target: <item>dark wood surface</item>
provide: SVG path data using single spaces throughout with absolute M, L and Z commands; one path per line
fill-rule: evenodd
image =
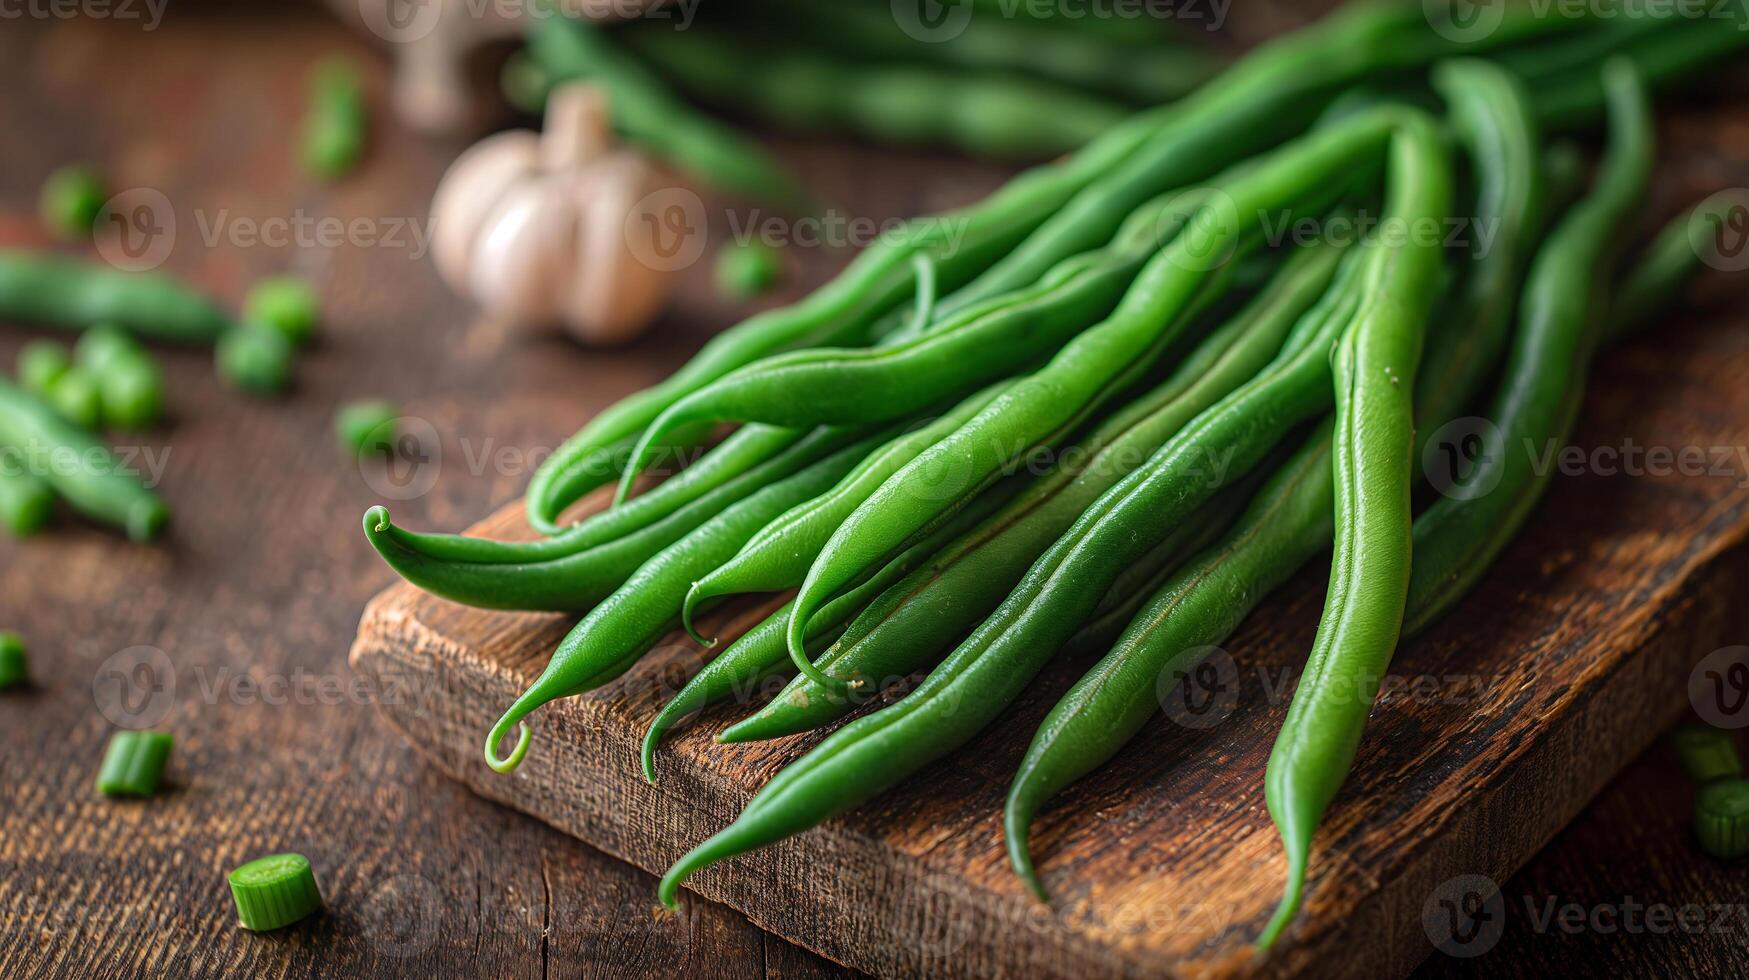
M 442 434 L 445 466 L 432 492 L 396 505 L 397 517 L 416 527 L 461 528 L 519 493 L 528 469 L 495 451 L 549 448 L 607 402 L 660 376 L 710 332 L 742 314 L 712 300 L 700 267 L 677 308 L 647 342 L 625 352 L 598 354 L 476 323 L 406 246 L 352 242 L 331 249 L 205 244 L 200 221 L 364 217 L 380 237 L 404 219 L 422 220 L 431 187 L 456 147 L 426 143 L 379 124 L 368 166 L 333 189 L 313 185 L 296 170 L 291 144 L 306 66 L 333 50 L 376 56 L 337 27 L 278 9 L 173 11 L 155 32 L 121 22 L 9 23 L 0 34 L 0 128 L 8 146 L 0 180 L 0 244 L 39 244 L 34 190 L 52 168 L 71 159 L 99 162 L 118 187 L 156 187 L 170 199 L 183 229 L 167 266 L 233 303 L 255 277 L 295 269 L 320 283 L 329 313 L 320 345 L 300 362 L 297 390 L 285 400 L 250 400 L 220 388 L 203 352 L 165 352 L 174 419 L 141 442 L 170 454 L 163 490 L 178 515 L 166 542 L 142 548 L 68 518 L 28 544 L 0 541 L 0 623 L 30 638 L 36 685 L 0 698 L 6 733 L 0 771 L 11 790 L 0 825 L 0 975 L 219 975 L 243 971 L 292 976 L 603 975 L 805 976 L 841 972 L 835 965 L 757 930 L 735 912 L 692 897 L 677 916 L 657 911 L 653 878 L 447 780 L 379 717 L 379 693 L 355 688 L 345 651 L 366 600 L 391 580 L 357 533 L 358 514 L 381 497 L 331 446 L 330 412 L 348 397 L 390 396 Z M 1499 945 L 1478 960 L 1431 960 L 1428 974 L 1742 975 L 1745 942 L 1742 873 L 1702 859 L 1685 834 L 1688 790 L 1663 749 L 1654 747 L 1504 888 L 1510 920 Z M 160 725 L 178 735 L 169 794 L 148 803 L 110 803 L 91 790 L 118 689 L 107 668 L 150 655 L 120 654 L 143 645 L 162 650 L 174 680 Z M 977 197 L 998 175 L 959 161 L 784 143 L 809 180 L 853 213 L 881 216 L 931 210 Z M 242 860 L 281 849 L 310 855 L 330 906 L 322 917 L 279 934 L 256 937 L 235 928 L 222 874 Z M 1736 906 L 1737 915 L 1699 933 L 1538 932 L 1522 908 L 1553 898 L 1589 908 L 1628 902 Z M 1740 162 L 1698 151 L 1695 182 L 1744 184 Z M 1704 149 L 1715 127 L 1677 120 L 1676 139 Z M 30 332 L 0 328 L 0 360 L 7 364 Z M 1628 384 L 1650 346 L 1609 362 Z M 842 257 L 805 253 L 814 282 Z

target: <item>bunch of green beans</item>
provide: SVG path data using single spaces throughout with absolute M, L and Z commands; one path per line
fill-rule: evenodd
M 1652 167 L 1647 91 L 1744 42 L 1716 24 L 1655 17 L 1615 26 L 1581 13 L 1515 8 L 1484 42 L 1461 44 L 1431 29 L 1418 9 L 1360 5 L 1255 53 L 1181 101 L 1117 125 L 1066 162 L 1029 172 L 991 199 L 870 251 L 809 299 L 729 331 L 667 383 L 610 409 L 569 443 L 529 488 L 529 519 L 553 536 L 525 544 L 406 532 L 373 508 L 365 532 L 396 570 L 429 590 L 478 605 L 584 612 L 544 670 L 486 735 L 487 764 L 509 772 L 529 751 L 531 711 L 613 681 L 677 625 L 698 638 L 696 614 L 735 595 L 770 594 L 782 605 L 704 665 L 650 723 L 641 752 L 651 780 L 661 739 L 688 715 L 796 674 L 768 706 L 717 735 L 729 743 L 806 732 L 840 720 L 894 679 L 925 673 L 912 690 L 837 729 L 772 778 L 735 821 L 676 862 L 659 889 L 668 905 L 691 873 L 798 833 L 874 797 L 975 737 L 1063 650 L 1099 657 L 1040 725 L 1011 788 L 1003 821 L 1010 862 L 1034 893 L 1046 894 L 1027 841 L 1033 815 L 1052 795 L 1113 756 L 1157 711 L 1160 679 L 1180 679 L 1294 572 L 1331 547 L 1324 615 L 1261 784 L 1285 852 L 1285 896 L 1258 941 L 1267 948 L 1294 922 L 1319 822 L 1347 778 L 1380 678 L 1400 642 L 1450 609 L 1506 547 L 1546 483 L 1520 456 L 1491 452 L 1465 480 L 1499 485 L 1484 497 L 1448 492 L 1416 515 L 1416 463 L 1440 454 L 1439 425 L 1482 404 L 1509 447 L 1564 438 L 1572 427 L 1592 351 L 1647 317 L 1693 274 L 1721 200 L 1682 217 L 1618 276 L 1617 257 Z M 1569 143 L 1544 146 L 1544 133 L 1584 127 L 1603 114 L 1609 143 L 1595 186 L 1577 202 L 1584 166 Z M 1356 241 L 1287 242 L 1266 232 L 1305 217 L 1332 229 L 1377 205 L 1383 222 Z M 725 422 L 740 426 L 674 476 L 633 496 L 634 483 L 659 457 L 698 445 Z M 618 478 L 617 505 L 561 530 L 558 515 L 584 493 Z M 1454 220 L 1469 222 L 1472 248 L 1449 256 L 1444 242 Z

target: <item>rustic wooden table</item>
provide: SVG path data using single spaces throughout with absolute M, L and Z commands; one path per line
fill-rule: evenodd
M 401 692 L 360 688 L 344 660 L 363 603 L 391 579 L 356 531 L 360 513 L 382 497 L 380 480 L 338 456 L 329 430 L 332 408 L 351 397 L 391 397 L 440 434 L 441 476 L 428 493 L 396 503 L 397 518 L 416 528 L 461 528 L 521 491 L 533 449 L 550 447 L 608 401 L 657 379 L 709 333 L 745 313 L 714 301 L 701 263 L 673 314 L 636 349 L 591 354 L 560 340 L 511 334 L 478 322 L 442 287 L 422 253 L 429 190 L 458 146 L 421 141 L 381 123 L 364 169 L 333 188 L 313 184 L 297 169 L 291 143 L 308 65 L 337 50 L 378 66 L 377 55 L 338 27 L 298 8 L 233 12 L 217 7 L 172 11 L 158 30 L 127 19 L 9 23 L 0 43 L 0 128 L 8 146 L 0 183 L 0 245 L 43 244 L 33 205 L 41 178 L 67 160 L 98 162 L 117 187 L 157 190 L 176 225 L 166 267 L 233 303 L 260 276 L 293 270 L 319 283 L 327 311 L 321 343 L 300 362 L 296 391 L 282 400 L 248 399 L 219 386 L 204 352 L 164 351 L 174 418 L 139 446 L 166 462 L 162 488 L 177 516 L 165 542 L 142 548 L 68 518 L 27 544 L 0 540 L 0 623 L 29 637 L 35 686 L 0 697 L 6 723 L 0 775 L 11 793 L 0 813 L 0 976 L 95 975 L 521 976 L 538 974 L 796 976 L 843 973 L 832 963 L 757 930 L 733 911 L 693 900 L 677 916 L 657 910 L 653 878 L 445 781 L 377 718 L 376 701 Z M 1504 885 L 1504 935 L 1484 957 L 1429 960 L 1425 975 L 1743 975 L 1749 968 L 1749 914 L 1742 873 L 1702 858 L 1686 833 L 1689 788 L 1661 746 L 1636 763 L 1530 865 Z M 786 142 L 782 151 L 848 213 L 881 217 L 936 209 L 978 197 L 1001 173 L 960 161 Z M 310 856 L 329 904 L 325 915 L 285 932 L 258 936 L 237 929 L 222 875 L 242 860 L 283 849 Z M 104 745 L 117 724 L 145 719 L 177 734 L 170 792 L 148 803 L 113 803 L 90 789 Z M 803 248 L 803 281 L 818 281 L 843 257 Z M 28 332 L 0 327 L 0 363 L 9 364 Z M 1689 910 L 1674 920 L 1647 907 Z

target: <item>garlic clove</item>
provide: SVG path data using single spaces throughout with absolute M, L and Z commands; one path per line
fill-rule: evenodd
M 431 211 L 431 254 L 441 276 L 455 291 L 466 292 L 475 242 L 489 217 L 507 192 L 537 171 L 540 153 L 538 134 L 525 130 L 505 132 L 486 138 L 463 152 L 444 174 L 434 196 Z
M 660 176 L 645 157 L 632 153 L 619 153 L 595 165 L 602 178 L 595 186 L 575 188 L 581 217 L 577 229 L 577 253 L 583 258 L 564 299 L 563 317 L 568 333 L 587 344 L 616 344 L 636 338 L 661 310 L 669 291 L 671 273 L 649 267 L 632 249 L 623 225 L 638 201 L 661 186 Z
M 517 323 L 550 323 L 559 316 L 564 286 L 577 260 L 575 245 L 576 210 L 570 206 L 569 188 L 578 179 L 572 174 L 527 178 L 506 192 L 489 216 L 474 246 L 468 270 L 468 290 L 489 315 Z

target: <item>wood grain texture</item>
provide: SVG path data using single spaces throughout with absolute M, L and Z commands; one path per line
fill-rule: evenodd
M 1261 773 L 1323 598 L 1321 576 L 1303 575 L 1231 638 L 1209 690 L 1213 713 L 1153 725 L 1107 769 L 1072 789 L 1038 819 L 1033 843 L 1055 906 L 1048 911 L 1026 897 L 1002 857 L 998 823 L 1005 784 L 1038 719 L 1078 672 L 1061 663 L 980 738 L 878 801 L 806 834 L 695 876 L 692 888 L 746 912 L 756 923 L 857 968 L 890 975 L 1405 975 L 1432 950 L 1419 911 L 1443 881 L 1473 874 L 1504 881 L 1687 706 L 1687 677 L 1699 656 L 1746 634 L 1739 596 L 1749 584 L 1749 497 L 1740 468 L 1708 476 L 1605 476 L 1600 449 L 1749 446 L 1749 352 L 1740 333 L 1718 320 L 1708 328 L 1678 326 L 1609 360 L 1573 446 L 1598 472 L 1558 479 L 1549 498 L 1483 585 L 1425 639 L 1405 646 L 1392 668 L 1351 777 L 1320 832 L 1305 912 L 1276 957 L 1259 964 L 1247 946 L 1273 907 L 1285 867 L 1262 800 Z M 419 700 L 383 708 L 441 767 L 472 787 L 653 872 L 731 820 L 755 789 L 820 738 L 807 735 L 754 746 L 717 746 L 711 738 L 747 704 L 712 709 L 663 748 L 654 787 L 638 777 L 637 747 L 650 717 L 706 656 L 682 635 L 671 635 L 617 683 L 541 711 L 530 756 L 511 778 L 492 773 L 480 759 L 480 735 L 537 673 L 572 621 L 564 617 L 475 611 L 398 584 L 370 604 L 353 651 L 354 667 L 371 676 L 409 678 Z M 526 535 L 515 504 L 473 530 L 488 538 Z M 737 606 L 704 632 L 732 634 L 764 612 Z
M 476 322 L 408 246 L 348 244 L 329 249 L 203 242 L 197 217 L 419 219 L 454 144 L 424 142 L 379 122 L 365 168 L 337 187 L 315 185 L 298 172 L 289 133 L 301 110 L 303 74 L 322 55 L 346 52 L 366 67 L 373 94 L 384 91 L 386 61 L 335 26 L 296 5 L 177 2 L 152 32 L 122 20 L 8 20 L 0 33 L 0 130 L 9 138 L 0 178 L 0 245 L 43 245 L 34 212 L 40 179 L 65 161 L 97 162 L 119 187 L 154 186 L 171 198 L 185 234 L 166 265 L 234 305 L 254 278 L 294 270 L 319 283 L 326 313 L 320 344 L 299 361 L 297 388 L 284 400 L 258 402 L 224 390 L 203 352 L 161 352 L 171 383 L 172 422 L 141 443 L 172 454 L 162 489 L 177 515 L 168 540 L 142 549 L 68 517 L 27 543 L 0 539 L 0 627 L 21 629 L 32 644 L 34 687 L 1 695 L 0 977 L 179 977 L 687 976 L 735 978 L 841 976 L 852 972 L 755 928 L 734 910 L 690 896 L 679 916 L 659 913 L 649 874 L 465 790 L 380 717 L 375 689 L 356 690 L 344 655 L 367 599 L 392 580 L 357 533 L 358 514 L 384 497 L 332 450 L 332 407 L 351 397 L 389 396 L 439 429 L 446 463 L 431 493 L 393 506 L 412 527 L 463 528 L 519 493 L 528 473 L 511 455 L 549 448 L 613 399 L 665 375 L 711 333 L 748 312 L 714 297 L 705 267 L 688 274 L 676 310 L 639 346 L 602 355 Z M 1510 920 L 1497 946 L 1479 959 L 1430 959 L 1429 977 L 1744 976 L 1749 929 L 1667 933 L 1539 930 L 1524 913 L 1524 902 L 1741 904 L 1743 871 L 1701 857 L 1685 831 L 1689 791 L 1662 747 L 1654 747 L 1504 888 Z M 146 804 L 103 801 L 90 788 L 111 725 L 94 697 L 109 657 L 140 644 L 164 650 L 178 681 L 162 726 L 178 735 L 167 794 Z M 1001 174 L 949 158 L 775 140 L 776 150 L 849 213 L 879 217 L 935 210 L 980 197 Z M 286 848 L 312 857 L 329 910 L 283 933 L 252 935 L 236 929 L 222 874 L 241 860 Z M 1659 189 L 1661 210 L 1705 188 L 1745 184 L 1744 126 L 1709 111 L 1666 114 L 1665 134 L 1684 171 Z M 1181 735 L 1165 756 L 1139 746 L 1044 816 L 1059 829 L 1040 846 L 1060 849 L 1082 811 L 1104 821 L 1110 846 L 1133 846 L 1138 822 L 1125 812 L 1089 809 L 1123 783 L 1152 780 L 1219 741 Z M 1608 361 L 1601 386 L 1616 400 L 1656 371 L 1659 343 L 1693 328 L 1683 326 Z M 995 800 L 1014 760 L 991 759 L 972 816 L 995 843 Z M 225 684 L 243 674 L 264 681 L 297 679 L 306 693 L 275 703 Z M 783 299 L 824 278 L 845 256 L 800 249 L 797 279 Z M 38 332 L 0 324 L 0 366 Z M 1304 19 L 1297 7 L 1236 4 L 1234 19 L 1263 12 Z M 1749 343 L 1740 312 L 1711 327 Z

